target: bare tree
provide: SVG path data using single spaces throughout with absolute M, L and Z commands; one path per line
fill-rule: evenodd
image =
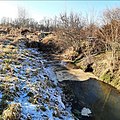
M 85 21 L 83 17 L 82 16 L 82 15 L 71 12 L 68 16 L 67 13 L 61 14 L 60 15 L 59 28 L 59 32 L 60 36 L 62 36 L 64 40 L 64 41 L 66 44 L 66 46 L 71 46 L 73 47 L 75 51 L 79 49 L 80 47 L 81 35 L 82 37 L 81 32 L 82 29 L 85 25 Z
M 8 17 L 3 17 L 1 20 L 1 25 L 6 26 L 10 26 L 12 22 L 12 21 L 13 20 Z
M 106 47 L 106 51 L 111 51 L 110 62 L 111 71 L 113 74 L 114 69 L 116 69 L 118 65 L 116 65 L 118 62 L 118 52 L 120 49 L 120 8 L 116 8 L 114 9 L 106 9 L 103 14 L 103 21 L 104 25 L 100 28 L 102 29 L 99 29 L 99 33 L 102 41 L 104 42 Z
M 18 24 L 22 27 L 24 27 L 28 25 L 29 24 L 29 20 L 28 13 L 25 8 L 19 7 L 18 10 L 18 20 L 17 18 Z

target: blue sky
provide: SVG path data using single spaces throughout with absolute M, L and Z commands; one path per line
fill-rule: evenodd
M 25 7 L 28 12 L 30 17 L 32 17 L 37 20 L 39 21 L 41 19 L 45 17 L 47 17 L 51 18 L 55 16 L 55 15 L 59 15 L 61 13 L 66 11 L 67 12 L 73 11 L 78 13 L 82 12 L 83 14 L 87 13 L 90 14 L 94 11 L 95 14 L 100 15 L 101 12 L 106 8 L 120 7 L 120 1 L 88 1 L 63 1 L 65 0 L 57 1 L 39 1 L 35 1 L 30 0 L 26 1 L 0 1 L 0 18 L 4 17 L 8 17 L 15 18 L 17 17 L 17 11 L 18 7 Z

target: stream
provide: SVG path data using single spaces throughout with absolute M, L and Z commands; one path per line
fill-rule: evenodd
M 107 84 L 94 78 L 90 78 L 90 79 L 84 81 L 72 80 L 64 80 L 59 82 L 64 94 L 63 99 L 64 104 L 67 106 L 71 106 L 72 109 L 71 110 L 73 114 L 74 114 L 76 118 L 74 119 L 79 120 L 120 120 L 120 98 L 120 92 L 110 85 Z M 54 62 L 54 59 L 53 61 L 49 61 L 51 67 L 53 67 L 53 69 L 66 70 L 66 67 L 65 69 L 62 62 L 62 64 L 58 62 Z M 63 73 L 63 77 L 65 77 L 64 75 Z
M 116 89 L 109 85 L 100 81 L 91 78 L 91 79 L 88 80 L 83 82 L 75 81 L 63 81 L 62 84 L 64 92 L 68 97 L 72 96 L 72 102 L 71 100 L 72 106 L 72 112 L 75 113 L 78 118 L 82 120 L 102 120 L 120 120 L 120 113 L 119 115 L 120 109 L 120 101 L 119 103 L 120 98 L 120 94 Z M 90 118 L 87 117 L 85 118 L 81 116 L 80 112 L 83 108 L 84 107 L 88 108 L 91 110 L 92 114 Z M 70 101 L 69 99 L 68 103 Z
M 120 101 L 119 103 L 120 97 L 120 93 L 116 89 L 111 86 L 92 77 L 88 79 L 88 76 L 92 76 L 94 75 L 86 74 L 78 69 L 74 70 L 74 69 L 70 71 L 66 66 L 66 63 L 62 62 L 56 56 L 56 58 L 48 54 L 44 53 L 40 51 L 36 48 L 26 48 L 23 42 L 22 42 L 16 46 L 11 46 L 9 41 L 5 41 L 5 45 L 1 45 L 1 51 L 0 68 L 1 72 L 0 76 L 1 84 L 0 99 L 0 103 L 2 106 L 4 101 L 8 105 L 20 105 L 21 107 L 20 119 L 23 120 L 120 120 Z M 0 107 L 0 109 L 2 113 L 4 108 Z M 6 111 L 7 113 L 7 110 L 4 110 L 4 115 Z M 10 118 L 10 114 L 6 113 Z M 7 94 L 6 91 L 10 91 Z M 14 51 L 10 53 L 9 51 Z M 10 112 L 9 107 L 8 110 Z

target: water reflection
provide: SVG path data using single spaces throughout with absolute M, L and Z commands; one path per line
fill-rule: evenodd
M 90 108 L 94 117 L 92 117 L 92 119 L 99 120 L 120 120 L 120 94 L 116 89 L 109 85 L 100 81 L 98 81 L 94 79 L 90 79 L 86 81 L 62 81 L 63 90 L 66 95 L 69 94 L 71 94 L 73 99 L 72 102 L 72 108 L 73 112 L 75 110 L 82 111 L 80 110 L 84 107 L 86 107 Z M 77 117 L 82 119 L 80 120 L 83 120 L 81 116 Z M 86 119 L 87 120 L 91 118 Z

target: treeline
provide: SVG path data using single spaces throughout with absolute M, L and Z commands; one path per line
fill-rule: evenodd
M 109 52 L 111 53 L 109 57 L 107 58 L 109 62 L 110 67 L 112 74 L 115 69 L 119 69 L 120 51 L 120 8 L 116 8 L 112 9 L 108 9 L 104 10 L 100 20 L 101 24 L 94 22 L 94 18 L 90 18 L 89 22 L 86 18 L 81 15 L 73 13 L 68 14 L 70 15 L 65 14 L 67 13 L 60 15 L 60 23 L 58 29 L 57 29 L 59 34 L 58 35 L 64 40 L 66 44 L 64 45 L 67 47 L 72 46 L 74 50 L 78 52 L 79 54 L 82 53 L 89 59 L 88 63 L 89 61 L 90 63 L 90 57 L 91 55 L 98 54 L 102 52 L 106 52 L 105 53 Z
M 39 22 L 34 19 L 29 17 L 27 10 L 24 8 L 18 8 L 18 17 L 16 19 L 12 19 L 8 17 L 3 17 L 0 21 L 0 25 L 3 26 L 18 28 L 31 28 L 37 30 L 48 31 L 52 31 L 53 29 L 53 21 L 50 19 L 44 18 L 44 19 L 39 21 Z
M 111 52 L 110 61 L 110 65 L 112 66 L 112 70 L 119 67 L 116 67 L 118 62 L 120 58 L 119 54 L 120 48 L 120 8 L 107 9 L 103 11 L 103 13 L 100 19 L 100 24 L 96 23 L 94 20 L 94 15 L 90 18 L 86 17 L 81 14 L 76 13 L 72 12 L 70 14 L 64 13 L 63 13 L 58 16 L 56 16 L 52 19 L 46 19 L 40 20 L 40 22 L 35 21 L 33 18 L 29 18 L 28 14 L 24 8 L 20 8 L 19 10 L 18 8 L 18 18 L 17 18 L 13 20 L 9 18 L 2 18 L 1 21 L 1 26 L 11 26 L 17 28 L 31 28 L 38 31 L 45 31 L 47 32 L 52 31 L 56 33 L 58 40 L 64 43 L 59 48 L 63 50 L 63 51 L 68 48 L 72 46 L 73 50 L 77 52 L 79 54 L 83 53 L 84 55 L 85 56 L 89 58 L 91 55 L 98 54 L 102 52 L 106 52 L 110 51 Z

